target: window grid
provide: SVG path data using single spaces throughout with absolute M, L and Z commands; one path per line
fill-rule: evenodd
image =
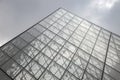
M 73 14 L 65 9 L 60 8 L 55 11 L 34 25 L 13 39 L 1 47 L 0 48 L 0 76 L 2 75 L 6 76 L 12 80 L 21 80 L 19 79 L 28 80 L 38 80 L 36 79 L 43 80 L 89 80 L 119 80 L 120 78 L 120 61 L 119 63 L 120 58 L 119 54 L 120 50 L 120 36 L 117 35 L 88 21 Z

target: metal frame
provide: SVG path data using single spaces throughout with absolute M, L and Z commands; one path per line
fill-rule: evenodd
M 42 78 L 42 77 L 46 72 L 46 71 L 50 73 L 52 76 L 57 77 L 55 78 L 59 80 L 63 79 L 64 76 L 67 71 L 69 73 L 77 79 L 79 80 L 83 80 L 84 78 L 84 74 L 85 76 L 86 72 L 91 76 L 95 78 L 96 77 L 92 74 L 87 72 L 87 68 L 89 64 L 93 65 L 90 63 L 91 57 L 98 59 L 98 61 L 100 61 L 103 65 L 103 70 L 100 71 L 102 71 L 101 76 L 101 80 L 103 80 L 103 79 L 105 72 L 105 66 L 108 65 L 106 62 L 109 50 L 109 48 L 111 41 L 110 42 L 112 35 L 114 35 L 120 37 L 120 36 L 116 35 L 116 34 L 109 31 L 91 22 L 76 15 L 67 10 L 62 8 L 59 8 L 41 20 L 39 21 L 28 29 L 23 32 L 11 40 L 6 43 L 2 46 L 0 48 L 2 50 L 2 48 L 10 43 L 14 40 L 18 38 L 25 33 L 30 30 L 34 28 L 34 26 L 38 25 L 44 27 L 45 29 L 44 31 L 37 36 L 33 36 L 33 35 L 29 33 L 29 34 L 35 38 L 33 40 L 29 42 L 28 42 L 21 38 L 23 40 L 27 43 L 24 47 L 20 49 L 16 46 L 13 44 L 15 47 L 19 49 L 19 51 L 15 54 L 13 56 L 9 56 L 6 52 L 2 51 L 2 52 L 9 57 L 9 59 L 5 61 L 1 66 L 0 64 L 0 70 L 6 74 L 10 79 L 14 80 L 22 71 L 23 70 L 24 70 L 30 74 L 33 78 L 37 80 Z M 78 56 L 77 53 L 77 52 L 79 49 L 88 54 L 89 54 L 89 57 L 88 61 L 84 60 L 87 62 L 85 69 L 83 69 L 82 78 L 80 79 L 73 74 L 74 73 L 69 72 L 69 70 L 68 69 L 73 60 L 74 56 Z M 106 52 L 105 54 L 105 58 L 104 62 L 102 62 L 97 58 L 92 55 L 94 50 L 99 37 L 100 37 L 101 31 L 103 30 L 107 31 L 110 35 L 108 35 L 102 32 L 103 33 L 103 37 L 102 35 L 101 37 L 108 41 L 107 46 Z M 39 51 L 38 52 L 33 58 L 26 53 L 27 56 L 31 58 L 31 59 L 24 67 L 18 63 L 12 58 L 16 55 L 26 47 L 28 47 L 26 46 L 30 45 L 35 49 Z M 73 36 L 73 35 L 78 28 L 79 27 L 85 27 L 80 24 L 84 21 L 86 21 L 91 24 L 88 29 L 86 28 L 85 28 L 87 32 L 85 34 L 83 37 L 81 36 L 82 39 L 80 43 L 79 42 L 79 46 L 77 46 L 73 43 L 68 40 Z M 49 64 L 45 67 L 37 62 L 35 59 L 39 54 L 42 54 L 47 57 L 49 58 L 51 57 L 49 57 L 42 52 L 43 49 L 47 47 L 47 46 L 51 48 L 52 50 L 56 52 L 55 56 L 51 59 L 49 60 L 51 60 Z M 21 67 L 22 67 L 21 71 L 19 71 L 19 73 L 13 78 L 4 71 L 4 69 L 2 69 L 2 66 L 6 64 L 9 60 L 13 60 L 15 62 Z M 44 70 L 41 75 L 37 78 L 28 71 L 25 68 L 33 61 L 35 61 L 35 62 L 44 68 Z M 53 14 L 60 10 L 61 9 L 67 11 L 63 14 L 62 15 L 58 14 L 60 17 L 55 21 L 53 21 L 53 23 L 47 28 L 41 24 L 39 23 L 43 21 Z M 69 24 L 74 18 L 76 16 L 82 19 L 82 21 L 78 24 L 74 22 L 77 26 L 74 30 L 75 31 L 72 31 L 67 28 L 66 29 L 72 32 L 71 33 L 70 35 L 69 35 L 64 32 L 63 33 L 64 27 L 66 27 L 68 24 L 72 26 L 74 25 Z M 64 71 L 60 78 L 59 78 L 54 74 L 50 71 L 48 69 L 51 64 L 52 62 L 53 64 L 53 62 L 59 66 L 60 67 L 64 69 Z M 86 37 L 87 35 L 91 36 L 88 33 L 92 27 L 94 25 L 100 28 L 99 32 L 97 33 L 93 33 L 98 37 L 94 38 L 96 39 L 94 43 L 92 43 L 88 38 L 87 40 Z M 42 35 L 46 35 L 44 36 L 48 37 L 47 35 L 43 34 L 45 31 L 49 31 L 53 33 L 54 35 L 54 37 L 49 39 L 51 40 L 47 43 L 46 44 L 41 41 L 38 39 L 37 38 Z M 65 68 L 61 65 L 59 64 L 55 61 L 53 60 L 55 59 L 57 55 L 59 55 L 68 60 L 69 62 L 66 68 Z M 91 47 L 88 45 L 85 46 L 92 48 L 90 49 L 92 49 L 91 53 L 88 53 L 81 48 L 80 47 L 83 42 L 85 39 L 88 41 L 90 41 L 93 45 L 93 47 Z M 63 17 L 67 15 L 65 14 L 69 14 L 67 13 L 73 14 L 73 15 L 67 23 L 66 21 L 64 26 L 61 24 L 57 22 L 59 20 Z M 39 50 L 32 45 L 31 45 L 32 41 L 37 40 L 36 39 L 40 42 L 46 45 L 40 50 Z M 70 61 L 67 57 L 66 57 L 60 54 L 60 52 L 64 47 L 66 51 L 67 50 L 73 54 L 72 58 L 71 59 Z M 50 30 L 49 28 L 54 26 L 52 25 L 55 23 L 57 23 L 63 27 L 59 30 L 58 29 L 58 33 L 54 33 L 56 32 Z M 55 43 L 60 45 L 62 47 L 57 51 L 55 50 L 48 45 L 52 42 L 51 41 L 55 42 Z M 65 47 L 66 43 L 68 43 L 72 45 L 77 49 L 75 50 L 77 51 L 73 52 L 70 50 L 66 48 Z M 65 41 L 64 44 L 60 44 L 53 39 L 57 36 L 61 38 L 61 39 Z M 69 37 L 67 38 L 69 39 L 63 39 L 65 38 L 59 35 L 60 31 L 61 32 Z M 105 35 L 109 36 L 109 39 L 105 39 Z M 80 59 L 85 60 L 81 57 L 78 58 L 82 58 Z M 97 68 L 94 64 L 93 66 L 96 68 Z M 63 20 L 60 21 L 64 22 Z M 92 34 L 91 37 L 93 37 Z M 97 45 L 97 46 L 101 47 L 98 45 Z M 118 72 L 120 73 L 119 70 Z M 92 30 L 91 32 L 93 32 Z M 77 64 L 76 66 L 78 66 Z

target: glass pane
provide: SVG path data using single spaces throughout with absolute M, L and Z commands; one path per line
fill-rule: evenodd
M 65 43 L 65 40 L 58 36 L 57 36 L 52 40 L 54 40 L 58 43 L 62 45 Z
M 48 70 L 52 72 L 54 75 L 60 79 L 61 76 L 63 75 L 64 69 L 55 63 L 53 61 L 48 68 Z
M 81 45 L 86 45 L 92 48 L 93 48 L 94 44 L 94 43 L 89 40 L 85 39 L 84 39 Z
M 19 37 L 15 39 L 11 42 L 15 45 L 15 46 L 21 49 L 22 48 L 26 46 L 27 44 L 24 40 Z
M 74 16 L 74 19 L 77 21 L 81 22 L 82 20 L 83 19 L 77 16 Z
M 60 80 L 58 79 L 49 72 L 47 70 L 44 75 L 43 73 L 43 76 L 38 80 Z
M 105 68 L 105 73 L 106 73 L 112 77 L 116 80 L 119 80 L 120 78 L 120 72 L 117 71 L 106 65 Z
M 41 53 L 37 55 L 35 59 L 39 64 L 46 68 L 51 61 L 51 59 Z
M 81 58 L 75 55 L 72 61 L 74 63 L 80 67 L 80 68 L 85 69 L 85 68 L 87 64 L 87 62 Z
M 107 46 L 109 46 L 105 43 L 101 41 L 97 40 L 96 46 L 97 45 L 99 45 L 101 48 L 106 49 L 107 49 Z
M 38 39 L 45 44 L 47 44 L 50 40 L 50 38 L 43 34 L 41 35 L 36 39 Z
M 30 65 L 27 65 L 26 70 L 29 72 L 38 79 L 44 70 L 43 67 L 42 67 L 34 61 L 33 61 L 28 64 Z
M 35 80 L 27 71 L 23 70 L 22 69 L 22 73 L 21 71 L 20 74 L 14 79 L 17 80 Z
M 59 51 L 60 50 L 62 46 L 56 42 L 55 41 L 51 41 L 48 45 L 49 46 L 56 51 Z
M 85 38 L 90 41 L 94 43 L 95 43 L 96 40 L 97 39 L 92 36 L 88 34 L 87 34 Z
M 53 14 L 53 15 L 58 18 L 62 17 L 61 16 L 60 14 L 56 13 Z
M 103 55 L 107 54 L 106 53 L 106 50 L 102 48 L 98 45 L 96 45 L 94 49 L 98 52 L 102 54 Z
M 52 19 L 48 18 L 47 18 L 45 19 L 44 20 L 44 21 L 52 25 L 54 22 Z
M 2 47 L 2 51 L 3 51 L 9 55 L 10 56 L 11 56 L 15 55 L 18 51 L 18 50 L 13 44 L 9 43 L 7 44 Z
M 68 20 L 67 18 L 63 16 L 63 17 L 59 19 L 67 23 L 69 22 L 69 18 Z
M 63 26 L 65 26 L 67 24 L 61 20 L 59 20 L 56 22 Z
M 67 24 L 65 27 L 70 30 L 73 31 L 77 28 L 71 25 Z
M 52 25 L 44 21 L 40 21 L 42 22 L 38 23 L 47 28 L 51 26 Z
M 104 62 L 105 58 L 105 53 L 104 55 L 99 52 L 98 52 L 94 50 L 92 54 L 93 56 L 103 62 Z
M 79 26 L 76 31 L 76 33 L 80 35 L 80 34 L 84 34 L 82 35 L 80 36 L 82 36 L 86 35 L 85 34 L 88 30 L 85 28 L 81 26 Z M 79 32 L 80 32 L 80 33 L 79 34 Z
M 52 39 L 55 35 L 54 33 L 48 30 L 43 33 L 44 34 L 50 38 Z
M 36 28 L 31 28 L 31 29 L 26 32 L 28 32 L 32 35 L 36 37 L 41 34 Z
M 11 80 L 4 72 L 0 70 L 0 79 L 3 80 Z
M 103 67 L 104 63 L 97 59 L 93 57 L 90 58 L 90 63 L 100 69 L 103 70 Z
M 72 52 L 75 52 L 76 51 L 76 47 L 71 44 L 67 42 L 64 46 L 66 47 L 64 48 L 66 48 Z
M 105 33 L 103 32 L 105 31 L 101 30 L 100 35 L 100 37 L 104 38 L 105 41 L 108 41 L 109 37 L 110 36 Z
M 55 62 L 56 60 L 56 64 L 57 63 L 66 69 L 70 61 L 68 60 L 64 57 L 60 55 L 57 55 L 54 60 Z
M 75 16 L 72 21 L 77 24 L 79 24 L 82 20 L 83 19 L 79 20 L 81 19 Z
M 75 45 L 75 46 L 79 47 L 80 42 L 77 40 L 71 37 L 69 40 L 69 42 Z
M 32 41 L 31 44 L 33 46 L 37 49 L 40 50 L 46 45 L 44 44 L 43 43 L 36 39 Z
M 24 67 L 30 62 L 31 58 L 28 56 L 22 51 L 21 51 L 12 58 L 19 64 Z
M 72 31 L 66 28 L 63 28 L 62 31 L 68 35 L 71 35 L 72 33 Z
M 73 18 L 67 14 L 65 14 L 64 17 L 70 20 Z
M 46 30 L 45 28 L 38 24 L 33 27 L 36 29 L 41 33 Z
M 58 53 L 52 49 L 53 48 L 47 47 L 42 50 L 42 52 L 47 56 L 52 59 L 54 58 L 54 56 Z
M 34 37 L 27 32 L 23 33 L 20 37 L 24 39 L 24 40 L 28 42 L 32 41 L 35 37 Z
M 84 28 L 89 28 L 91 24 L 91 23 L 88 22 L 84 20 L 81 24 L 81 26 L 86 27 Z
M 63 80 L 80 80 L 78 79 L 70 73 L 69 72 L 65 72 L 65 74 L 62 79 Z
M 1 65 L 10 58 L 4 53 L 0 50 L 0 65 Z
M 33 47 L 29 45 L 28 46 L 24 48 L 24 52 L 28 55 L 33 58 L 33 57 L 37 55 L 39 51 Z
M 79 26 L 78 25 L 78 23 L 77 25 L 74 21 L 70 21 L 69 24 L 75 27 Z
M 53 26 L 54 26 L 58 29 L 60 30 L 64 27 L 58 23 L 54 23 Z
M 57 27 L 52 26 L 48 28 L 50 29 L 48 30 L 50 30 L 55 33 L 57 34 L 59 31 L 59 29 L 55 28 Z
M 3 65 L 2 64 L 2 69 L 10 76 L 13 78 L 19 73 L 21 69 L 20 65 L 19 65 L 15 62 L 13 60 L 9 60 L 8 62 Z
M 80 48 L 86 52 L 90 54 L 91 54 L 92 48 L 84 44 L 81 44 Z
M 109 58 L 107 58 L 106 63 L 106 64 L 115 69 L 119 71 L 120 73 L 120 64 L 118 63 L 117 63 L 111 59 Z
M 83 70 L 78 66 L 72 63 L 71 63 L 69 67 L 68 66 L 68 71 L 69 71 L 78 78 L 81 79 L 83 74 Z
M 55 22 L 58 18 L 53 15 L 52 14 L 49 18 L 53 21 Z
M 75 33 L 73 33 L 72 37 L 79 41 L 80 42 L 81 42 L 83 38 L 79 35 Z
M 98 79 L 86 72 L 84 75 L 84 76 L 83 80 L 98 80 Z
M 77 55 L 81 57 L 85 60 L 88 61 L 90 55 L 83 51 L 79 49 L 78 48 Z
M 94 38 L 98 38 L 97 37 L 98 34 L 96 34 L 93 32 L 89 30 L 87 34 L 88 34 Z
M 67 40 L 69 37 L 70 36 L 64 33 L 65 32 L 60 31 L 58 34 L 59 36 Z
M 87 68 L 87 72 L 92 75 L 98 79 L 101 79 L 102 71 L 90 64 L 88 64 Z
M 71 60 L 72 56 L 73 58 L 73 53 L 66 49 L 67 48 L 62 48 L 62 51 L 61 49 L 60 54 L 67 58 L 67 59 Z
M 110 76 L 109 75 L 104 73 L 103 80 L 116 80 L 114 79 Z

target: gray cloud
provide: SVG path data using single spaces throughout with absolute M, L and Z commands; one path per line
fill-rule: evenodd
M 98 3 L 99 1 L 103 1 L 101 0 L 65 0 L 0 0 L 0 45 L 4 44 L 5 43 L 31 26 L 49 14 L 53 11 L 60 7 L 61 7 L 65 8 L 74 13 L 99 25 L 102 26 L 107 29 L 115 33 L 120 34 L 120 26 L 119 28 L 120 22 L 120 16 L 119 18 L 120 10 L 120 1 L 114 2 L 112 5 L 110 2 L 108 6 L 110 7 L 110 3 L 112 6 L 111 8 L 107 8 L 105 2 L 103 3 Z M 99 4 L 101 6 L 102 4 L 102 9 L 100 6 L 99 8 Z M 116 1 L 114 0 L 110 0 L 111 1 Z M 108 2 L 109 0 L 107 0 Z

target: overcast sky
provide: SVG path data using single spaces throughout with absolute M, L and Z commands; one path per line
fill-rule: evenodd
M 62 7 L 92 22 L 109 30 L 115 33 L 120 35 L 120 0 L 0 0 L 0 46 L 7 42 L 25 30 L 34 24 L 39 21 L 46 16 L 55 10 L 60 7 Z

